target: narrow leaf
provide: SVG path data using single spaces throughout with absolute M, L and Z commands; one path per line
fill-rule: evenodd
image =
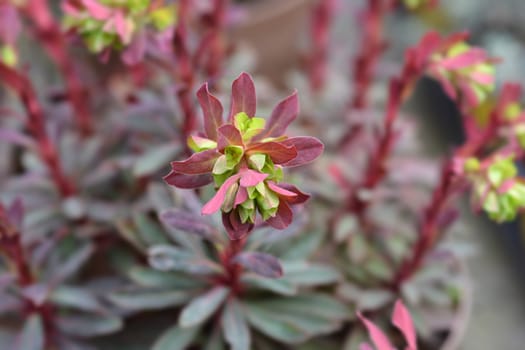
M 242 307 L 236 299 L 232 299 L 228 301 L 222 314 L 222 326 L 226 341 L 230 344 L 232 350 L 250 350 L 251 338 L 249 330 Z
M 283 270 L 281 265 L 278 259 L 271 255 L 259 252 L 242 252 L 235 257 L 234 261 L 238 263 L 245 268 L 259 275 L 270 278 L 280 278 L 283 274 Z
M 198 325 L 206 321 L 210 317 L 211 317 L 224 301 L 229 293 L 229 289 L 225 287 L 219 286 L 204 294 L 194 299 L 182 310 L 179 320 L 179 325 L 184 328 Z

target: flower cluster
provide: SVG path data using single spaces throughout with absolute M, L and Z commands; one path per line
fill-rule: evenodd
M 111 48 L 119 50 L 129 47 L 141 46 L 143 51 L 144 41 L 143 33 L 146 27 L 151 28 L 160 33 L 173 26 L 176 21 L 176 7 L 172 4 L 164 4 L 164 1 L 137 0 L 83 0 L 76 2 L 68 1 L 64 3 L 64 11 L 66 15 L 64 20 L 66 28 L 73 29 L 82 36 L 89 50 L 98 53 Z
M 217 191 L 213 198 L 203 207 L 202 214 L 206 215 L 221 211 L 225 228 L 232 239 L 240 239 L 253 229 L 258 211 L 264 221 L 277 229 L 283 229 L 291 223 L 293 214 L 290 205 L 301 203 L 307 200 L 308 196 L 292 185 L 281 183 L 283 175 L 282 168 L 302 165 L 316 159 L 323 151 L 323 144 L 314 137 L 288 137 L 284 134 L 289 124 L 297 117 L 299 109 L 297 96 L 295 92 L 276 106 L 268 120 L 256 116 L 256 101 L 255 88 L 251 77 L 244 72 L 233 82 L 231 106 L 227 122 L 223 121 L 223 108 L 219 100 L 210 93 L 206 84 L 201 87 L 197 94 L 203 112 L 205 134 L 191 136 L 187 143 L 196 153 L 186 160 L 171 162 L 172 170 L 165 178 L 168 184 L 181 188 L 195 188 L 214 182 Z
M 521 209 L 525 208 L 525 181 L 518 177 L 518 170 L 514 162 L 515 158 L 513 154 L 505 156 L 498 154 L 480 162 L 479 160 L 473 157 L 467 159 L 462 162 L 462 169 L 457 170 L 463 171 L 472 186 L 472 200 L 475 206 L 482 208 L 489 216 L 493 220 L 500 222 L 513 220 Z
M 477 107 L 487 99 L 494 90 L 494 64 L 497 60 L 488 56 L 484 50 L 465 43 L 469 36 L 468 33 L 456 33 L 444 38 L 436 32 L 430 32 L 422 38 L 418 45 L 409 51 L 409 58 L 417 69 L 423 69 L 425 73 L 439 82 L 447 94 L 454 100 L 459 102 L 463 111 L 467 112 Z
M 21 29 L 21 23 L 16 8 L 7 2 L 0 4 L 0 62 L 12 67 L 16 65 L 18 60 L 18 55 L 16 49 L 16 41 Z

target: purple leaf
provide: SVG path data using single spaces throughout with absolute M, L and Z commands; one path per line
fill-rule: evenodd
M 238 181 L 241 175 L 237 173 L 237 175 L 232 176 L 225 181 L 221 186 L 214 196 L 206 203 L 202 209 L 201 213 L 204 215 L 210 215 L 218 211 L 221 207 L 224 201 L 226 193 L 231 186 Z
M 222 213 L 222 219 L 223 225 L 227 233 L 230 240 L 238 240 L 243 238 L 251 232 L 255 225 L 248 222 L 242 223 L 236 210 L 233 210 L 229 213 Z
M 259 275 L 270 278 L 277 278 L 282 277 L 283 273 L 282 267 L 278 259 L 271 255 L 263 253 L 257 252 L 244 252 L 237 255 L 233 260 L 245 268 Z
M 271 190 L 281 196 L 286 197 L 296 197 L 297 195 L 297 193 L 290 191 L 279 186 L 273 182 L 272 181 L 268 181 L 267 184 L 270 189 Z
M 265 142 L 255 144 L 249 148 L 246 152 L 248 155 L 251 154 L 263 153 L 269 156 L 275 164 L 283 164 L 294 161 L 298 157 L 298 152 L 293 145 L 288 145 L 283 142 Z
M 290 161 L 284 164 L 284 166 L 290 167 L 302 165 L 311 162 L 321 155 L 324 149 L 323 143 L 316 138 L 312 137 L 293 137 L 288 139 L 280 142 L 286 146 L 294 146 L 297 152 L 297 156 Z
M 201 152 L 193 154 L 191 157 L 183 161 L 175 161 L 171 163 L 172 170 L 179 173 L 191 175 L 204 174 L 212 171 L 216 159 L 221 155 L 214 149 Z
M 285 200 L 290 204 L 300 204 L 306 202 L 310 197 L 311 196 L 301 191 L 295 186 L 290 184 L 284 183 L 280 183 L 279 186 L 280 187 L 292 192 L 294 192 L 298 196 L 286 198 L 288 199 Z
M 218 130 L 219 133 L 218 138 L 218 149 L 222 151 L 226 147 L 230 145 L 243 146 L 242 136 L 239 130 L 235 126 L 230 124 L 222 125 Z
M 359 312 L 356 314 L 363 323 L 367 329 L 370 337 L 372 340 L 377 350 L 392 350 L 394 349 L 390 342 L 386 336 L 377 326 L 367 319 Z
M 244 72 L 232 83 L 232 92 L 230 114 L 229 121 L 233 120 L 233 118 L 237 113 L 244 112 L 250 117 L 255 116 L 256 110 L 256 95 L 254 83 L 250 75 Z
M 240 185 L 243 187 L 250 187 L 255 186 L 265 180 L 268 176 L 268 174 L 261 173 L 250 169 L 241 172 L 240 175 Z
M 209 174 L 192 175 L 180 174 L 176 172 L 172 171 L 169 174 L 163 177 L 164 181 L 168 184 L 179 188 L 186 189 L 191 189 L 201 187 L 207 185 L 213 181 L 213 177 Z
M 218 99 L 209 92 L 207 82 L 201 86 L 201 87 L 197 92 L 197 97 L 202 110 L 203 111 L 204 127 L 208 138 L 213 140 L 217 140 L 217 131 L 222 123 L 222 119 L 223 109 L 222 105 Z
M 184 232 L 195 234 L 201 237 L 208 239 L 212 241 L 216 240 L 217 236 L 217 230 L 212 226 L 205 222 L 199 217 L 179 209 L 170 209 L 163 212 L 160 216 L 160 220 L 166 225 Z
M 279 103 L 273 110 L 264 133 L 264 137 L 277 137 L 281 136 L 285 133 L 287 128 L 296 118 L 299 113 L 299 103 L 298 98 L 297 91 L 294 91 L 293 94 L 288 97 Z
M 417 350 L 417 346 L 416 333 L 414 325 L 410 314 L 404 305 L 401 300 L 397 300 L 395 304 L 393 313 L 392 318 L 392 322 L 403 334 L 408 345 L 407 350 Z
M 267 221 L 268 224 L 275 228 L 280 230 L 284 229 L 290 225 L 292 221 L 293 217 L 293 213 L 289 205 L 285 201 L 280 201 L 278 209 L 276 214 L 274 217 L 270 217 Z

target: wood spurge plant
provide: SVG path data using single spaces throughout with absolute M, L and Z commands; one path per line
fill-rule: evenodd
M 519 83 L 498 84 L 495 72 L 499 59 L 473 44 L 467 32 L 443 35 L 430 28 L 399 57 L 394 49 L 386 70 L 384 54 L 403 43 L 387 29 L 386 20 L 400 15 L 409 21 L 438 13 L 438 0 L 369 0 L 358 18 L 359 30 L 349 29 L 349 3 L 330 0 L 299 1 L 309 15 L 301 31 L 309 45 L 302 62 L 276 82 L 264 77 L 254 65 L 258 58 L 246 44 L 259 42 L 249 33 L 262 6 L 292 6 L 287 2 L 249 2 L 220 0 L 5 0 L 0 5 L 0 117 L 0 349 L 26 350 L 211 349 L 335 349 L 439 349 L 459 334 L 455 323 L 469 299 L 461 250 L 446 236 L 459 218 L 458 199 L 466 193 L 474 212 L 482 212 L 497 223 L 515 220 L 525 209 L 525 181 L 517 164 L 525 155 L 525 120 Z M 464 142 L 437 160 L 425 154 L 414 130 L 415 118 L 407 118 L 408 103 L 423 80 L 432 80 L 455 105 L 465 132 Z M 444 322 L 433 322 L 437 313 Z M 350 63 L 350 77 L 344 77 Z

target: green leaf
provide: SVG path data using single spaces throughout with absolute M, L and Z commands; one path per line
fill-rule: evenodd
M 245 286 L 257 289 L 267 290 L 281 295 L 290 296 L 297 294 L 297 287 L 292 283 L 285 278 L 276 279 L 266 278 L 252 274 L 242 274 L 241 281 Z
M 206 321 L 210 317 L 211 317 L 224 301 L 230 292 L 229 288 L 219 286 L 214 288 L 210 291 L 192 300 L 182 311 L 179 320 L 179 325 L 184 328 L 198 325 Z
M 132 172 L 135 177 L 139 177 L 146 176 L 153 174 L 164 167 L 169 166 L 170 161 L 174 159 L 180 150 L 180 145 L 171 144 L 162 145 L 154 147 L 138 157 L 135 162 L 133 166 Z
M 164 244 L 169 244 L 170 242 L 161 226 L 154 220 L 147 215 L 143 213 L 133 213 L 133 221 L 137 231 L 138 235 L 144 243 L 148 246 Z
M 308 337 L 301 329 L 288 320 L 284 320 L 277 315 L 255 306 L 247 305 L 247 317 L 250 323 L 253 327 L 269 337 L 287 344 L 297 344 L 307 339 Z
M 158 310 L 170 307 L 182 305 L 191 299 L 191 293 L 186 291 L 170 290 L 142 290 L 130 290 L 114 292 L 108 295 L 107 299 L 117 306 L 126 310 L 136 311 L 149 310 Z
M 232 299 L 227 302 L 223 312 L 221 322 L 226 341 L 230 344 L 232 350 L 250 350 L 251 338 L 249 330 L 242 307 L 236 299 Z
M 130 279 L 137 284 L 143 287 L 163 288 L 190 289 L 194 289 L 203 287 L 207 284 L 205 282 L 195 278 L 196 277 L 184 273 L 159 271 L 154 269 L 140 266 L 135 266 L 128 271 L 127 274 Z
M 186 350 L 191 344 L 195 338 L 199 330 L 199 327 L 190 327 L 182 328 L 177 325 L 174 325 L 162 334 L 160 338 L 156 341 L 151 350 Z
M 57 323 L 60 330 L 64 333 L 78 337 L 93 337 L 110 334 L 121 330 L 123 326 L 122 319 L 115 317 L 95 315 L 69 314 L 67 315 L 59 316 Z
M 19 350 L 44 350 L 45 342 L 45 338 L 43 326 L 43 323 L 39 315 L 33 314 L 26 320 L 23 328 L 20 334 L 17 339 L 14 349 Z
M 306 262 L 282 262 L 284 273 L 284 278 L 294 284 L 301 286 L 315 286 L 331 284 L 338 282 L 341 278 L 340 273 L 331 266 L 320 264 L 310 264 Z
M 65 286 L 60 286 L 52 292 L 50 299 L 54 304 L 66 307 L 89 312 L 100 312 L 104 310 L 104 306 L 99 302 L 95 296 L 91 294 L 88 290 L 79 287 Z

